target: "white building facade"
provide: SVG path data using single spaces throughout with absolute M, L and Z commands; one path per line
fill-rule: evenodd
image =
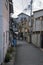
M 33 28 L 32 41 L 32 43 L 36 46 L 40 48 L 43 48 L 43 10 L 39 10 L 34 12 L 34 17 Z
M 9 41 L 9 1 L 7 0 L 0 0 L 0 65 L 2 63 L 5 57 L 6 52 L 8 47 Z
M 30 16 L 24 13 L 20 13 L 18 16 L 18 22 L 21 22 L 21 19 L 25 20 L 23 19 L 26 18 L 29 23 L 29 20 Z

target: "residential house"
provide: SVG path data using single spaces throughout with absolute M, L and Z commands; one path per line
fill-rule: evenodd
M 26 40 L 27 39 L 29 28 L 29 26 L 30 16 L 24 13 L 20 13 L 18 16 L 19 28 L 19 32 L 22 32 L 23 34 L 23 36 Z
M 42 10 L 35 11 L 33 12 L 34 14 L 34 18 L 33 27 L 33 31 L 32 34 L 33 32 L 32 37 L 32 43 L 36 46 L 40 48 L 43 48 L 43 8 Z
M 30 16 L 24 13 L 20 13 L 18 16 L 18 22 L 22 22 L 20 21 L 23 20 L 26 18 L 28 22 Z
M 9 0 L 0 0 L 0 64 L 3 62 L 7 51 L 9 43 Z

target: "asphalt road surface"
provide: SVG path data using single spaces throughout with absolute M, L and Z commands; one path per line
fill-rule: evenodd
M 28 43 L 24 41 L 17 41 L 17 46 L 16 57 L 16 61 L 15 65 L 43 65 L 43 51 L 42 51 L 38 48 L 37 48 L 31 44 Z

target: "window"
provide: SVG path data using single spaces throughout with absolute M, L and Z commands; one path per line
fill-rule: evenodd
M 24 16 L 24 21 L 27 22 L 26 16 L 25 18 Z

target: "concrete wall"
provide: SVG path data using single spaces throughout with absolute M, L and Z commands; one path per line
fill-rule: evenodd
M 36 34 L 32 34 L 32 42 L 35 46 L 40 47 L 40 33 L 38 34 L 34 33 Z
M 9 40 L 9 2 L 6 2 L 6 0 L 3 0 L 3 5 L 2 3 L 3 7 L 3 10 L 2 8 L 3 12 L 3 41 L 4 47 L 3 45 L 4 49 L 4 51 L 3 49 L 4 53 L 4 58 L 6 53 L 6 52 L 8 48 Z M 6 5 L 6 3 L 7 3 L 7 4 Z
M 33 24 L 33 31 L 37 30 L 36 29 L 36 21 L 34 21 Z
M 34 12 L 34 18 L 33 27 L 33 31 L 34 33 L 32 35 L 32 43 L 38 47 L 41 47 L 40 38 L 40 31 L 43 31 L 43 17 L 42 17 L 43 15 L 43 11 L 42 10 L 40 11 Z M 41 16 L 42 18 L 42 19 L 41 21 L 40 18 Z
M 39 20 L 35 20 L 33 24 L 33 31 L 41 31 L 41 21 Z
M 2 35 L 3 37 L 2 32 L 3 32 L 2 25 L 3 25 L 2 20 L 3 22 L 2 17 L 3 17 L 2 14 L 2 0 L 0 0 L 0 65 L 3 60 L 2 56 L 3 58 L 3 42 L 2 44 L 3 40 L 2 42 Z
M 43 10 L 35 12 L 34 13 L 34 20 L 33 27 L 33 31 L 43 31 Z M 42 20 L 39 19 L 42 18 Z
M 33 23 L 33 32 L 34 32 L 34 34 L 32 34 L 32 42 L 35 46 L 40 47 L 40 33 L 38 33 L 38 31 L 41 31 L 41 21 L 38 19 L 38 20 L 34 20 L 34 23 Z M 37 33 L 36 32 L 37 32 Z
M 2 16 L 2 0 L 0 0 L 0 16 Z
M 2 38 L 3 34 L 2 23 L 3 19 L 2 21 L 2 16 L 0 16 L 0 65 L 3 60 L 3 39 Z
M 8 33 L 9 29 L 9 8 L 8 6 L 8 10 L 5 5 L 6 1 L 7 0 L 0 0 L 0 65 L 2 63 L 5 57 L 6 52 L 7 52 L 9 41 L 9 31 Z M 8 5 L 9 7 L 9 4 Z

